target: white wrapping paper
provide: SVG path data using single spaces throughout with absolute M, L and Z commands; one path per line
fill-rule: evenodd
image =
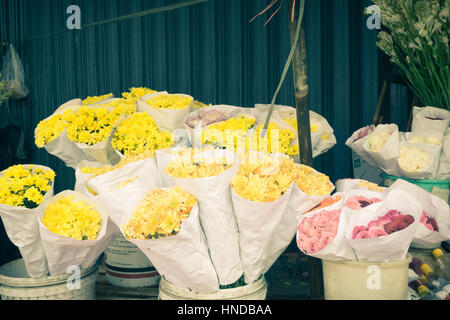
M 407 142 L 401 144 L 400 147 L 398 162 L 398 171 L 399 175 L 406 178 L 419 179 L 434 179 L 437 173 L 441 151 L 441 146 L 437 146 L 428 144 L 412 144 Z M 409 171 L 405 168 L 400 165 L 400 161 L 405 161 L 404 157 L 407 157 L 408 151 L 404 151 L 412 149 L 416 149 L 424 152 L 429 155 L 429 162 L 426 168 L 422 170 L 417 172 Z M 422 160 L 416 156 L 410 158 L 412 162 L 416 161 Z
M 450 130 L 447 130 L 446 136 L 445 137 L 443 141 L 442 150 L 439 162 L 439 168 L 436 177 L 439 180 L 450 179 Z
M 162 276 L 174 285 L 184 288 L 188 288 L 195 291 L 213 292 L 219 289 L 218 279 L 210 258 L 206 244 L 204 235 L 200 223 L 198 213 L 198 204 L 192 210 L 188 219 L 183 221 L 179 233 L 173 236 L 158 239 L 146 240 L 142 240 L 126 239 L 138 247 L 148 258 Z M 105 193 L 99 196 L 102 201 L 109 211 L 113 221 L 120 221 L 118 225 L 119 227 L 127 222 L 145 194 L 152 190 L 142 190 L 141 184 L 137 182 L 133 182 L 120 189 L 115 191 L 108 196 Z M 121 195 L 120 198 L 116 196 L 118 191 Z
M 41 209 L 45 201 L 53 196 L 53 183 L 51 188 L 44 197 L 44 201 L 37 207 L 33 209 L 29 209 L 20 207 L 16 207 L 0 204 L 0 216 L 4 225 L 7 234 L 12 243 L 18 247 L 23 258 L 28 275 L 32 278 L 38 278 L 48 276 L 48 268 L 46 256 L 39 231 L 38 218 Z M 42 169 L 46 171 L 51 170 L 50 168 L 38 165 L 33 165 L 33 169 Z M 30 165 L 23 165 L 28 168 Z
M 198 156 L 206 160 L 221 157 L 225 157 L 228 163 L 235 163 L 232 167 L 216 176 L 204 178 L 190 179 L 173 178 L 176 184 L 192 194 L 197 198 L 199 206 L 199 215 L 201 224 L 206 238 L 206 242 L 210 253 L 211 259 L 218 276 L 220 285 L 229 285 L 234 283 L 242 276 L 243 272 L 240 259 L 239 244 L 239 233 L 233 207 L 231 196 L 230 183 L 236 172 L 238 167 L 237 160 L 233 152 L 225 150 L 210 150 L 198 154 Z
M 421 223 L 420 222 L 414 237 L 413 242 L 424 245 L 438 243 L 445 241 L 450 240 L 450 211 L 448 203 L 430 193 L 418 186 L 401 179 L 399 179 L 385 191 L 387 192 L 398 189 L 407 192 L 417 200 L 421 205 L 423 210 L 431 217 L 435 219 L 439 229 L 436 233 L 430 230 Z
M 354 250 L 358 260 L 379 262 L 388 261 L 397 261 L 405 259 L 410 245 L 415 235 L 420 219 L 422 208 L 419 202 L 413 197 L 407 193 L 401 190 L 393 190 L 388 193 L 383 202 L 373 204 L 361 210 L 359 214 L 354 214 L 349 221 L 346 233 L 346 238 L 350 245 Z M 366 239 L 352 239 L 353 230 L 355 226 L 367 226 L 369 222 L 383 216 L 391 209 L 399 210 L 403 215 L 409 215 L 413 216 L 415 221 L 406 228 L 382 237 Z
M 376 168 L 377 166 L 376 162 L 370 157 L 369 153 L 365 150 L 364 145 L 371 134 L 375 128 L 375 127 L 376 126 L 372 125 L 371 126 L 367 126 L 357 130 L 349 137 L 345 143 L 345 144 L 361 157 L 361 158 L 371 166 Z M 360 133 L 365 130 L 373 130 L 365 136 L 359 139 L 357 139 Z
M 299 225 L 297 229 L 297 240 L 301 231 L 300 226 L 303 220 L 312 217 L 317 214 L 319 214 L 323 211 L 329 211 L 340 210 L 338 229 L 333 241 L 323 248 L 315 253 L 309 254 L 308 255 L 321 259 L 330 261 L 353 260 L 357 260 L 353 249 L 347 241 L 345 236 L 346 234 L 349 217 L 343 209 L 343 200 L 341 199 L 340 201 L 330 206 L 308 213 L 304 215 L 300 218 Z
M 134 180 L 138 179 L 141 184 L 143 189 L 150 189 L 162 186 L 162 180 L 157 168 L 156 159 L 153 157 L 137 161 L 131 162 L 123 167 L 92 178 L 87 181 L 87 186 L 93 190 L 97 194 L 101 194 L 105 192 L 110 192 L 126 180 Z
M 69 167 L 75 169 L 80 161 L 85 160 L 94 160 L 90 158 L 87 158 L 83 151 L 77 146 L 75 142 L 69 140 L 66 130 L 64 130 L 59 137 L 58 137 L 44 146 L 48 153 L 52 154 L 60 159 Z M 67 109 L 71 109 L 76 108 L 82 105 L 82 99 L 75 99 L 69 101 L 62 105 L 50 116 L 46 120 L 57 114 L 62 114 Z M 36 127 L 35 132 L 36 136 L 37 129 Z
M 157 92 L 159 93 L 154 93 L 143 96 L 137 103 L 138 112 L 145 112 L 152 116 L 159 130 L 165 130 L 163 131 L 173 132 L 177 129 L 180 129 L 184 128 L 184 120 L 187 115 L 192 111 L 193 107 L 194 99 L 190 96 L 182 94 L 176 94 L 184 97 L 188 97 L 192 98 L 191 104 L 187 108 L 183 109 L 164 109 L 154 108 L 145 102 L 151 99 L 160 95 L 167 95 L 167 92 Z
M 243 267 L 246 283 L 250 284 L 258 280 L 262 275 L 263 271 L 268 269 L 267 264 L 268 249 L 272 238 L 282 220 L 285 211 L 287 207 L 292 190 L 292 186 L 282 197 L 275 201 L 271 202 L 256 202 L 245 199 L 236 194 L 234 190 L 231 190 L 232 198 L 239 229 L 239 243 L 242 267 Z
M 118 235 L 117 230 L 114 226 L 107 226 L 112 223 L 109 220 L 107 212 L 103 206 L 97 201 L 78 192 L 70 191 L 64 191 L 44 202 L 39 215 L 39 230 L 47 258 L 50 275 L 57 275 L 67 273 L 69 266 L 78 266 L 81 268 L 87 268 L 94 264 L 98 258 Z M 92 205 L 100 214 L 102 218 L 102 225 L 96 240 L 78 240 L 56 234 L 48 230 L 41 221 L 47 207 L 64 197 L 70 196 L 74 195 L 74 201 L 82 201 L 87 204 Z
M 430 106 L 422 108 L 416 107 L 413 108 L 413 117 L 411 129 L 412 132 L 429 132 L 444 133 L 449 126 L 450 120 L 450 111 L 441 108 L 429 107 Z M 443 120 L 431 120 L 426 117 L 439 118 Z
M 81 193 L 89 197 L 98 195 L 95 192 L 87 186 L 87 181 L 91 178 L 92 174 L 82 173 L 81 170 L 82 168 L 87 167 L 93 167 L 100 168 L 104 166 L 104 164 L 97 162 L 93 162 L 85 160 L 82 160 L 78 165 L 75 172 L 75 177 L 76 181 L 75 182 L 74 191 L 80 192 Z
M 364 149 L 367 153 L 370 158 L 372 163 L 375 163 L 377 167 L 381 169 L 387 173 L 393 175 L 398 175 L 398 165 L 397 161 L 399 150 L 399 137 L 398 126 L 395 124 L 381 124 L 376 127 L 373 133 L 369 135 L 363 146 Z M 389 137 L 380 151 L 376 152 L 369 150 L 368 146 L 370 138 L 374 135 L 381 131 L 387 131 L 390 133 L 390 137 Z
M 267 272 L 289 245 L 295 236 L 298 223 L 302 215 L 315 207 L 328 197 L 330 194 L 319 196 L 309 196 L 298 188 L 294 181 L 292 188 L 292 192 L 286 209 L 272 237 L 267 250 L 267 256 L 263 273 Z

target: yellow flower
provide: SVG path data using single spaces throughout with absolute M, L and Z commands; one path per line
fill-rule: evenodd
M 126 157 L 138 155 L 144 152 L 153 151 L 160 149 L 170 148 L 173 144 L 172 134 L 168 132 L 159 130 L 151 116 L 146 113 L 135 113 L 120 124 L 117 128 L 113 136 L 112 142 L 112 146 Z
M 271 122 L 268 126 L 267 131 L 263 139 L 261 136 L 264 126 L 265 125 L 261 125 L 257 128 L 256 133 L 251 139 L 254 139 L 250 143 L 250 150 L 262 152 L 267 153 L 280 153 L 288 155 L 293 157 L 298 154 L 298 144 L 292 145 L 292 143 L 296 136 L 295 133 L 288 129 L 282 129 L 276 124 Z M 272 146 L 272 140 L 276 141 L 278 140 L 277 146 Z
M 75 142 L 93 145 L 108 139 L 114 126 L 120 117 L 119 112 L 110 111 L 105 107 L 90 107 L 82 106 L 76 111 L 63 115 L 63 119 L 67 122 L 66 128 L 69 139 Z
M 329 179 L 329 177 L 324 174 L 316 172 L 311 168 L 307 166 L 301 165 L 296 167 L 295 171 L 295 175 L 294 179 L 298 188 L 308 195 L 313 196 L 321 196 L 326 195 L 331 193 L 334 188 Z
M 89 105 L 94 104 L 99 102 L 113 97 L 113 94 L 111 93 L 108 94 L 100 96 L 89 96 L 85 99 L 82 102 L 83 105 Z
M 15 165 L 3 171 L 0 177 L 0 204 L 4 204 L 17 207 L 22 207 L 30 209 L 38 207 L 44 199 L 45 195 L 51 188 L 56 174 L 52 171 L 45 171 L 41 169 L 34 169 L 32 165 L 28 168 L 22 165 Z
M 213 105 L 211 104 L 207 105 L 199 101 L 195 100 L 194 99 L 193 107 L 195 110 L 200 109 L 204 109 L 209 107 Z
M 147 104 L 155 108 L 164 109 L 185 109 L 189 107 L 193 99 L 192 98 L 174 94 L 162 94 L 150 99 L 146 101 Z
M 213 145 L 221 148 L 225 148 L 233 145 L 235 150 L 247 144 L 246 139 L 247 131 L 255 126 L 255 119 L 250 117 L 242 116 L 231 118 L 225 121 L 218 122 L 211 125 L 205 130 L 202 133 L 202 142 L 205 144 Z
M 285 117 L 287 118 L 283 118 L 283 120 L 293 127 L 297 130 L 298 130 L 297 119 L 294 117 Z M 311 119 L 310 118 L 311 123 L 310 125 L 311 133 L 315 133 L 319 132 L 319 124 L 313 121 L 315 120 Z
M 47 229 L 52 232 L 64 236 L 79 240 L 96 240 L 101 227 L 102 223 L 102 218 L 99 212 L 91 205 L 87 204 L 83 201 L 74 201 L 74 195 L 64 197 L 48 206 L 45 211 L 42 220 L 42 222 Z
M 122 93 L 123 98 L 124 98 L 134 103 L 142 97 L 148 94 L 154 93 L 158 92 L 148 88 L 142 87 L 134 87 L 130 88 L 129 92 L 126 92 Z
M 251 201 L 262 202 L 271 202 L 278 199 L 289 190 L 294 180 L 295 168 L 295 164 L 291 158 L 273 158 L 266 155 L 261 158 L 253 159 L 246 157 L 245 161 L 240 163 L 238 171 L 236 175 L 232 180 L 231 184 L 234 191 L 240 196 Z
M 61 135 L 65 128 L 65 122 L 59 114 L 58 114 L 51 117 L 40 122 L 37 127 L 35 139 L 35 143 L 38 148 L 42 148 L 43 147 L 54 140 Z
M 226 161 L 225 157 L 209 158 L 207 159 L 200 154 L 199 153 L 198 157 L 194 157 L 189 155 L 189 157 L 177 157 L 177 159 L 169 163 L 167 167 L 164 169 L 166 173 L 173 177 L 183 179 L 192 179 L 210 177 L 218 175 L 225 171 L 229 169 L 232 165 Z
M 177 186 L 176 187 L 167 190 L 159 189 L 154 189 L 147 194 L 133 213 L 122 229 L 127 239 L 135 239 L 142 240 L 162 238 L 177 234 L 181 227 L 182 222 L 186 220 L 189 216 L 193 207 L 198 203 L 194 196 Z

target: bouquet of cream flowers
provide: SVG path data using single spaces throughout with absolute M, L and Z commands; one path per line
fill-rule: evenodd
M 450 2 L 446 0 L 373 0 L 380 10 L 382 24 L 389 30 L 380 32 L 378 36 L 379 40 L 377 44 L 379 48 L 391 57 L 391 61 L 402 69 L 405 74 L 407 82 L 418 98 L 426 105 L 450 110 L 450 85 L 448 77 L 450 63 L 449 48 L 449 32 Z

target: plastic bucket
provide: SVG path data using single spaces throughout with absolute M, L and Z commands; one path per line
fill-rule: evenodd
M 95 300 L 95 292 L 98 275 L 96 263 L 87 269 L 81 269 L 79 283 L 75 277 L 75 274 L 66 274 L 55 276 L 51 276 L 40 278 L 30 278 L 27 273 L 23 259 L 19 259 L 8 263 L 0 267 L 0 294 L 2 300 Z
M 323 273 L 325 297 L 326 300 L 406 300 L 408 289 L 408 268 L 412 258 L 409 253 L 405 260 L 392 262 L 368 262 L 346 261 L 329 261 L 323 260 Z
M 160 275 L 146 256 L 135 245 L 128 241 L 122 236 L 120 236 L 105 250 L 105 274 L 107 282 L 115 286 L 133 288 L 153 286 L 157 285 L 160 279 Z
M 384 180 L 384 184 L 387 188 L 394 183 L 398 179 L 402 179 L 416 185 L 433 194 L 439 197 L 448 203 L 450 200 L 450 179 L 444 180 L 432 180 L 422 179 L 424 180 L 413 179 L 395 176 L 383 174 L 381 175 Z
M 264 277 L 261 278 L 257 281 L 249 285 L 236 288 L 218 290 L 218 291 L 210 293 L 202 292 L 195 292 L 189 289 L 177 287 L 166 280 L 162 277 L 159 288 L 159 300 L 265 300 L 267 295 L 267 283 Z

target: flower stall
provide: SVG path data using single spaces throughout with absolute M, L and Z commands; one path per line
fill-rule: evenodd
M 0 266 L 0 299 L 57 300 L 143 299 L 148 300 L 276 300 L 277 285 L 284 282 L 284 290 L 298 289 L 299 279 L 307 284 L 295 298 L 339 300 L 450 300 L 447 245 L 450 240 L 450 164 L 449 57 L 448 42 L 450 1 L 375 0 L 366 11 L 384 27 L 378 32 L 361 23 L 368 0 L 356 8 L 348 3 L 328 6 L 321 1 L 287 0 L 288 19 L 275 18 L 284 1 L 272 0 L 248 25 L 247 15 L 265 4 L 232 4 L 226 10 L 240 9 L 246 30 L 255 27 L 254 19 L 269 14 L 266 26 L 284 21 L 285 34 L 270 53 L 280 50 L 288 56 L 284 66 L 267 55 L 267 64 L 228 64 L 237 53 L 252 53 L 255 60 L 266 53 L 250 46 L 242 36 L 237 47 L 224 54 L 219 40 L 211 52 L 211 28 L 205 28 L 205 39 L 192 21 L 206 27 L 212 18 L 204 12 L 222 12 L 224 4 L 213 0 L 194 0 L 84 25 L 76 32 L 116 22 L 121 36 L 123 20 L 143 18 L 135 33 L 143 36 L 128 50 L 114 44 L 99 56 L 86 61 L 83 71 L 67 75 L 77 80 L 74 91 L 65 90 L 59 67 L 43 66 L 45 75 L 58 74 L 53 89 L 36 90 L 39 80 L 31 81 L 29 97 L 7 104 L 9 121 L 18 117 L 23 106 L 33 104 L 37 108 L 27 120 L 20 118 L 27 134 L 17 142 L 32 138 L 33 156 L 16 161 L 11 158 L 0 167 L 0 217 L 7 239 L 19 250 L 15 258 Z M 325 24 L 318 29 L 317 21 L 347 19 L 336 12 L 356 15 L 365 35 L 372 31 L 372 49 L 377 47 L 400 69 L 403 79 L 415 97 L 408 127 L 390 120 L 370 124 L 366 122 L 376 110 L 363 104 L 376 104 L 369 91 L 378 95 L 378 88 L 353 67 L 368 57 L 355 59 L 356 47 L 369 45 L 351 32 L 350 51 L 340 49 L 338 30 L 348 33 L 344 24 L 330 24 L 327 42 Z M 369 167 L 382 173 L 379 181 L 370 181 L 351 174 L 351 150 Z M 9 81 L 0 80 L 0 105 L 10 97 Z M 151 24 L 164 27 L 148 37 L 142 28 Z M 184 14 L 179 30 L 168 11 L 175 9 L 174 14 Z M 284 84 L 291 65 L 294 78 L 289 92 Z M 308 44 L 320 34 L 320 60 L 315 56 L 318 46 Z M 97 46 L 87 46 L 81 52 L 97 52 Z M 348 67 L 349 75 L 341 79 L 339 72 Z M 1 143 L 0 147 L 11 153 L 11 145 Z M 279 278 L 287 269 L 291 280 Z M 11 9 L 11 0 L 6 0 L 1 6 Z M 201 60 L 216 55 L 220 61 Z M 349 16 L 347 26 L 357 23 Z M 0 11 L 0 23 L 7 24 Z M 23 51 L 23 59 L 33 59 Z M 173 36 L 161 37 L 167 30 Z M 265 43 L 262 36 L 253 41 Z M 34 49 L 22 42 L 23 49 Z

